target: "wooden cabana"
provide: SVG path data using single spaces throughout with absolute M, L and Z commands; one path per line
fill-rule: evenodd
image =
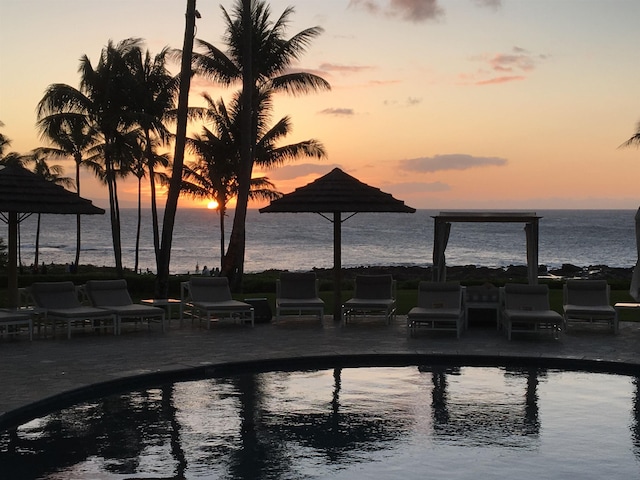
M 450 233 L 452 223 L 469 222 L 479 222 L 524 223 L 525 227 L 527 264 L 528 268 L 528 284 L 538 284 L 538 259 L 539 221 L 540 217 L 534 212 L 475 212 L 441 212 L 433 217 L 435 221 L 434 228 L 433 261 L 432 277 L 433 281 L 445 282 L 446 278 L 446 260 L 445 253 Z

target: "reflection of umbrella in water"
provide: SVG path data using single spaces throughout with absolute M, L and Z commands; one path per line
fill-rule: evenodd
M 72 214 L 105 214 L 104 210 L 93 205 L 91 201 L 83 198 L 44 178 L 17 165 L 0 165 L 0 214 L 2 218 L 8 225 L 8 307 L 13 308 L 18 307 L 17 263 L 17 228 L 19 222 L 33 213 Z
M 340 393 L 342 387 L 341 368 L 335 368 L 333 372 L 334 384 L 330 411 L 323 412 L 311 411 L 290 411 L 278 417 L 274 424 L 269 425 L 269 432 L 279 435 L 283 443 L 289 441 L 296 441 L 326 455 L 334 462 L 353 451 L 365 451 L 369 452 L 387 447 L 389 441 L 399 439 L 407 434 L 409 421 L 406 412 L 396 415 L 382 411 L 371 411 L 359 404 L 341 406 Z
M 640 207 L 635 216 L 635 231 L 636 237 L 637 255 L 637 259 L 636 264 L 634 268 L 630 288 L 630 294 L 636 301 L 640 301 Z
M 334 223 L 334 320 L 339 321 L 341 308 L 341 223 L 359 212 L 382 212 L 415 213 L 415 209 L 405 205 L 403 201 L 396 199 L 391 195 L 361 182 L 338 168 L 334 168 L 331 172 L 302 187 L 271 202 L 269 206 L 260 209 L 260 213 L 284 212 L 295 213 L 308 212 L 317 213 Z M 340 218 L 343 212 L 352 214 L 344 218 Z M 323 213 L 333 213 L 333 218 L 323 215 Z

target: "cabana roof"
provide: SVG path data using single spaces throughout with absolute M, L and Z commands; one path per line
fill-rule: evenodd
M 404 202 L 395 198 L 390 194 L 383 192 L 378 188 L 370 186 L 362 182 L 338 168 L 334 168 L 331 172 L 304 186 L 298 188 L 292 192 L 272 202 L 267 206 L 258 210 L 262 213 L 285 212 L 297 213 L 304 212 L 320 213 L 341 212 L 384 212 L 415 213 L 415 209 L 404 204 Z
M 23 213 L 84 214 L 105 214 L 104 210 L 93 205 L 91 201 L 81 197 L 50 181 L 45 180 L 40 176 L 18 165 L 0 165 L 0 212 Z

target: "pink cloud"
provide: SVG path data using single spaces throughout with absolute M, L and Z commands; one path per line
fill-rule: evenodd
M 376 67 L 368 66 L 347 65 L 343 65 L 328 63 L 324 63 L 319 66 L 320 70 L 327 72 L 350 73 L 357 73 L 374 69 Z
M 485 80 L 482 80 L 475 82 L 475 85 L 482 85 L 499 84 L 506 83 L 514 81 L 521 81 L 527 78 L 524 76 L 503 76 L 501 77 L 497 77 Z
M 516 46 L 512 48 L 511 52 L 505 53 L 498 53 L 491 55 L 483 55 L 472 59 L 481 62 L 485 65 L 480 68 L 473 74 L 464 73 L 459 76 L 462 81 L 467 84 L 481 85 L 498 84 L 516 81 L 525 80 L 529 74 L 535 70 L 539 63 L 547 58 L 547 55 L 537 54 L 533 54 L 525 49 Z

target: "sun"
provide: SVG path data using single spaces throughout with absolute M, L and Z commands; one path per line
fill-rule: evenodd
M 219 205 L 214 199 L 207 204 L 207 208 L 210 209 L 217 209 Z

